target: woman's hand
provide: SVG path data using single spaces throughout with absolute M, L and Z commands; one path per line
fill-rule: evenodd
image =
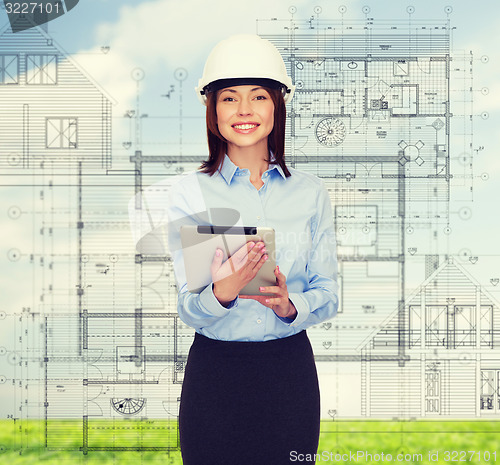
M 266 253 L 265 244 L 261 241 L 257 242 L 249 242 L 242 247 L 223 263 L 222 260 L 223 255 L 221 250 L 217 248 L 211 267 L 211 273 L 213 284 L 213 291 L 215 296 L 222 306 L 226 306 L 237 297 L 242 288 L 253 279 L 268 257 Z
M 280 272 L 278 265 L 274 271 L 278 285 L 274 286 L 260 287 L 260 292 L 272 293 L 276 296 L 246 295 L 240 295 L 239 298 L 253 299 L 258 301 L 263 305 L 272 309 L 276 315 L 294 320 L 298 312 L 289 298 L 286 282 L 286 278 L 284 274 Z

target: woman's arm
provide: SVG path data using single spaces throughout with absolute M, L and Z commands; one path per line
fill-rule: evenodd
M 177 310 L 182 321 L 197 330 L 213 324 L 230 313 L 231 309 L 238 305 L 238 295 L 241 289 L 253 279 L 267 258 L 264 242 L 248 242 L 228 260 L 222 263 L 222 253 L 216 252 L 210 270 L 213 281 L 199 294 L 189 292 L 187 288 L 187 281 L 180 235 L 181 225 L 206 223 L 208 219 L 208 212 L 192 213 L 192 204 L 197 202 L 199 208 L 199 198 L 192 194 L 197 190 L 187 182 L 174 185 L 171 190 L 167 210 L 169 222 L 168 233 L 168 242 L 179 292 Z M 196 177 L 186 181 L 196 181 Z
M 222 263 L 222 252 L 217 250 L 211 266 L 212 283 L 207 286 L 200 294 L 194 294 L 187 291 L 187 285 L 184 280 L 180 285 L 180 290 L 178 298 L 178 312 L 182 321 L 196 329 L 209 326 L 219 319 L 229 314 L 229 310 L 237 305 L 238 295 L 242 288 L 253 279 L 267 258 L 266 251 L 262 242 L 249 242 L 242 247 L 228 260 Z M 179 284 L 179 276 L 185 276 L 184 262 L 181 249 L 175 253 L 174 263 L 175 273 Z
M 213 292 L 213 285 L 208 285 L 200 294 L 190 293 L 187 288 L 187 281 L 179 230 L 182 225 L 197 224 L 208 220 L 208 214 L 200 187 L 196 175 L 191 174 L 184 177 L 171 186 L 168 198 L 167 210 L 168 222 L 168 248 L 171 255 L 178 291 L 178 297 L 177 310 L 182 321 L 195 329 L 199 329 L 205 326 L 209 326 L 229 314 L 230 310 L 237 305 L 237 301 L 229 302 L 224 306 L 220 304 Z
M 297 330 L 304 329 L 312 325 L 319 323 L 336 315 L 338 307 L 338 285 L 337 280 L 338 270 L 335 231 L 330 199 L 325 185 L 322 181 L 318 194 L 317 205 L 318 207 L 311 226 L 312 232 L 312 245 L 306 269 L 309 286 L 308 290 L 299 293 L 289 292 L 289 297 L 297 310 L 297 316 L 290 325 L 296 326 Z
M 330 201 L 327 190 L 322 181 L 316 201 L 317 209 L 311 224 L 312 244 L 308 254 L 308 258 L 304 280 L 304 292 L 288 292 L 285 276 L 280 272 L 278 266 L 275 272 L 277 279 L 277 285 L 260 288 L 261 292 L 274 293 L 274 297 L 262 296 L 239 295 L 240 298 L 254 299 L 273 310 L 278 318 L 285 323 L 295 328 L 297 332 L 308 327 L 335 316 L 338 306 L 337 263 L 335 233 Z

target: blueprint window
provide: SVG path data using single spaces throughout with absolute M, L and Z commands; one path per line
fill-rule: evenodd
M 19 55 L 0 55 L 0 84 L 18 84 L 19 66 Z
M 481 305 L 480 324 L 480 328 L 481 346 L 493 347 L 494 343 L 493 337 L 494 333 L 493 328 L 493 306 L 489 305 Z
M 57 84 L 57 55 L 26 55 L 26 84 L 33 84 L 52 85 Z
M 463 346 L 476 346 L 476 311 L 475 306 L 468 305 L 456 306 L 427 306 L 426 313 L 426 346 L 441 346 L 449 348 L 453 348 Z
M 78 123 L 77 118 L 46 118 L 46 148 L 55 149 L 77 149 L 77 143 Z
M 480 404 L 481 410 L 489 411 L 493 413 L 498 413 L 500 410 L 500 370 L 491 369 L 487 370 L 481 370 L 481 381 Z

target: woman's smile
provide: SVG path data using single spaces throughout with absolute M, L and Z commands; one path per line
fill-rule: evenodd
M 246 123 L 236 123 L 232 125 L 232 127 L 237 133 L 244 134 L 249 134 L 255 131 L 260 125 L 259 123 L 252 122 L 248 122 Z

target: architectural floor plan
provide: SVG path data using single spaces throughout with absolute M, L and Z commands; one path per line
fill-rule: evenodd
M 500 325 L 498 302 L 491 291 L 499 280 L 486 287 L 473 275 L 478 258 L 465 249 L 461 254 L 449 246 L 457 224 L 470 218 L 468 199 L 473 185 L 473 162 L 463 153 L 474 154 L 473 124 L 488 116 L 474 111 L 474 67 L 481 60 L 468 51 L 453 49 L 452 9 L 445 10 L 439 20 L 415 21 L 411 6 L 399 21 L 371 17 L 370 8 L 363 7 L 363 19 L 351 20 L 342 6 L 336 19 L 325 18 L 319 6 L 310 18 L 300 18 L 292 6 L 284 17 L 256 21 L 257 33 L 279 47 L 297 89 L 287 112 L 287 158 L 289 165 L 324 178 L 330 193 L 338 243 L 340 308 L 337 317 L 309 330 L 322 382 L 322 418 L 483 418 L 500 413 Z M 196 168 L 206 152 L 174 154 L 165 146 L 162 154 L 148 152 L 138 108 L 130 113 L 131 141 L 113 141 L 114 98 L 40 27 L 13 34 L 7 26 L 0 34 L 0 157 L 4 219 L 9 236 L 6 252 L 6 281 L 25 282 L 31 306 L 19 294 L 7 294 L 9 304 L 0 312 L 0 318 L 13 328 L 0 349 L 5 362 L 0 373 L 0 388 L 12 390 L 14 401 L 7 415 L 15 419 L 46 418 L 45 440 L 48 448 L 64 448 L 63 419 L 81 418 L 81 449 L 84 454 L 98 450 L 177 450 L 178 430 L 165 420 L 177 420 L 183 372 L 194 331 L 179 320 L 176 310 L 177 291 L 166 239 L 165 201 L 170 183 L 179 175 Z M 177 94 L 190 91 L 182 87 L 188 72 L 180 68 L 175 76 Z M 144 78 L 139 68 L 131 76 L 138 82 Z M 454 193 L 465 193 L 457 205 Z

